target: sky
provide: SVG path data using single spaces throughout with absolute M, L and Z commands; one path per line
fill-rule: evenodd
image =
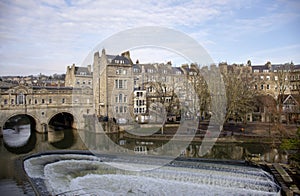
M 0 75 L 28 75 L 66 73 L 66 67 L 74 63 L 80 66 L 89 53 L 102 41 L 121 31 L 144 26 L 156 26 L 170 28 L 183 33 L 196 40 L 208 53 L 214 62 L 245 63 L 249 60 L 255 65 L 265 64 L 268 60 L 275 64 L 293 61 L 295 65 L 300 63 L 300 0 L 213 0 L 202 0 L 188 1 L 178 0 L 150 1 L 132 0 L 128 1 L 120 0 L 96 1 L 90 0 L 0 0 Z M 131 56 L 134 63 L 138 58 L 140 63 L 172 61 L 174 66 L 179 66 L 184 60 L 178 60 L 174 55 L 170 55 L 170 51 L 164 52 L 146 49 L 142 51 L 133 51 Z

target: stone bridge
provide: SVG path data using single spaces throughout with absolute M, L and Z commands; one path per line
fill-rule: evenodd
M 5 86 L 1 84 L 0 104 L 1 102 L 0 119 L 0 126 L 1 134 L 5 124 L 10 118 L 21 114 L 29 117 L 29 118 L 35 126 L 35 130 L 39 132 L 47 132 L 50 121 L 56 116 L 60 114 L 64 114 L 69 116 L 74 120 L 69 124 L 74 128 L 83 129 L 84 123 L 84 116 L 89 115 L 93 112 L 92 89 L 88 87 L 86 88 L 58 87 L 42 87 L 18 85 Z

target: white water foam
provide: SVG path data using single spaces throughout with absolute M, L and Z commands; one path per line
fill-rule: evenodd
M 193 162 L 188 164 L 196 166 L 196 168 L 177 166 L 165 166 L 157 169 L 140 172 L 130 170 L 122 170 L 112 167 L 112 165 L 124 164 L 119 162 L 111 162 L 107 165 L 96 157 L 87 155 L 44 155 L 46 156 L 37 157 L 26 160 L 24 164 L 27 173 L 31 178 L 42 177 L 45 181 L 46 187 L 50 194 L 77 195 L 87 194 L 92 195 L 188 195 L 278 195 L 279 191 L 278 186 L 268 174 L 261 169 L 257 168 L 233 165 L 216 164 Z M 144 167 L 145 165 L 134 163 L 124 163 L 128 167 L 134 168 Z M 181 165 L 177 163 L 174 165 Z

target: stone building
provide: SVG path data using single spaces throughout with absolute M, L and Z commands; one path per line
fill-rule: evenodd
M 93 86 L 95 110 L 96 115 L 100 117 L 104 117 L 113 118 L 119 122 L 125 123 L 132 118 L 127 115 L 130 115 L 130 111 L 133 111 L 132 97 L 133 93 L 133 81 L 132 66 L 132 62 L 130 58 L 129 53 L 124 53 L 121 55 L 107 55 L 103 48 L 101 55 L 101 57 L 97 51 L 94 55 L 93 70 Z
M 146 64 L 132 63 L 129 52 L 124 53 L 120 55 L 107 55 L 103 49 L 100 57 L 99 51 L 94 54 L 93 73 L 93 90 L 94 94 L 93 101 L 97 116 L 102 117 L 114 118 L 118 121 L 123 122 L 127 122 L 133 120 L 150 119 L 153 112 L 159 113 L 159 111 L 154 111 L 155 108 L 164 108 L 167 116 L 183 115 L 181 109 L 186 106 L 193 105 L 194 98 L 192 97 L 191 90 L 192 85 L 199 85 L 196 78 L 199 76 L 200 72 L 205 72 L 206 67 L 200 68 L 196 65 L 183 65 L 180 67 L 172 67 L 171 63 L 162 64 L 158 63 Z M 233 74 L 247 81 L 249 85 L 256 93 L 257 104 L 255 110 L 251 113 L 247 114 L 248 121 L 254 121 L 269 122 L 274 120 L 272 114 L 275 110 L 282 111 L 282 120 L 299 119 L 299 97 L 300 65 L 286 64 L 272 64 L 269 62 L 264 65 L 252 65 L 249 60 L 246 65 L 240 64 L 234 64 L 220 63 L 218 68 L 222 74 Z M 198 111 L 200 116 L 204 116 L 209 113 L 210 107 L 200 107 L 207 111 Z M 208 69 L 214 69 L 213 65 Z M 287 108 L 292 106 L 293 110 Z
M 65 86 L 72 87 L 76 87 L 76 88 L 80 87 L 80 88 L 84 87 L 88 87 L 92 88 L 93 75 L 91 69 L 91 65 L 86 66 L 88 67 L 75 66 L 75 64 L 71 65 L 73 66 L 67 66 L 67 69 L 65 79 Z
M 274 117 L 276 112 L 281 112 L 281 121 L 285 122 L 288 121 L 295 121 L 300 118 L 299 102 L 300 82 L 300 65 L 294 65 L 293 63 L 279 64 L 271 64 L 271 62 L 268 62 L 264 65 L 253 65 L 249 64 L 245 65 L 238 65 L 234 64 L 232 65 L 228 65 L 225 63 L 220 63 L 219 65 L 222 72 L 224 74 L 240 73 L 240 77 L 249 79 L 249 84 L 257 93 L 256 97 L 257 101 L 256 109 L 254 111 L 251 115 L 251 119 L 250 121 L 271 122 L 275 120 Z M 287 109 L 287 108 L 292 106 L 293 110 Z

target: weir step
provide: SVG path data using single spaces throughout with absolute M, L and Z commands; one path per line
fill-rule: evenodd
M 272 165 L 268 165 L 269 168 L 271 172 L 279 184 L 280 184 L 281 188 L 282 195 L 291 196 L 293 195 L 293 191 L 289 188 L 289 186 L 293 181 L 289 175 L 287 173 L 282 167 L 282 166 L 277 163 L 273 163 Z

